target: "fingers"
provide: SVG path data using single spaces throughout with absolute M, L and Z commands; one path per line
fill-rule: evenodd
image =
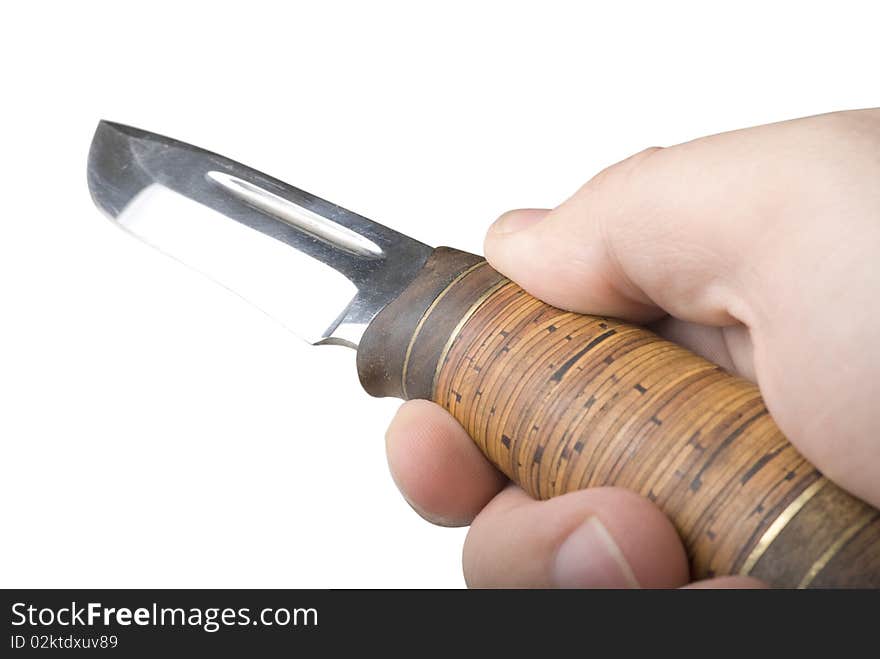
M 571 493 L 545 501 L 534 501 L 516 485 L 510 485 L 494 498 L 475 519 L 466 540 L 463 557 L 465 577 L 469 587 L 480 587 L 649 588 L 678 587 L 687 583 L 688 571 L 684 550 L 672 525 L 654 504 L 631 492 L 617 488 L 597 488 Z
M 386 433 L 387 456 L 394 480 L 414 509 L 431 522 L 452 526 L 468 524 L 476 517 L 465 546 L 464 565 L 467 582 L 472 586 L 647 587 L 678 587 L 687 581 L 687 562 L 676 532 L 665 516 L 651 502 L 623 489 L 600 488 L 568 494 L 545 502 L 536 502 L 513 484 L 505 488 L 506 479 L 488 463 L 462 428 L 445 410 L 427 401 L 411 401 L 402 405 Z
M 386 450 L 392 476 L 405 498 L 418 513 L 430 521 L 445 526 L 460 526 L 468 524 L 504 485 L 507 480 L 484 457 L 471 439 L 457 421 L 439 406 L 424 400 L 414 400 L 403 404 L 389 426 L 386 436 Z
M 506 485 L 506 479 L 487 462 L 461 427 L 446 411 L 428 401 L 411 401 L 401 406 L 386 435 L 389 465 L 396 483 L 413 508 L 431 522 L 449 526 L 466 525 L 476 518 L 463 550 L 466 582 L 473 587 L 583 587 L 594 588 L 677 587 L 686 585 L 688 576 L 686 558 L 676 532 L 665 516 L 650 502 L 629 491 L 616 488 L 597 488 L 569 494 L 543 502 L 534 501 L 515 485 Z M 741 588 L 764 587 L 762 583 L 750 578 L 727 577 L 692 583 L 685 588 Z

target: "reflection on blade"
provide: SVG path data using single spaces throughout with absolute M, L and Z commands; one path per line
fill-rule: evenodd
M 96 204 L 129 231 L 176 258 L 205 273 L 257 305 L 311 343 L 339 343 L 356 347 L 367 323 L 411 281 L 431 253 L 431 248 L 381 225 L 229 159 L 172 139 L 117 124 L 100 122 L 93 141 L 88 164 L 89 187 Z
M 246 225 L 231 221 L 216 211 L 158 185 L 153 185 L 140 192 L 117 218 L 120 227 L 168 255 L 202 273 L 245 299 L 311 343 L 322 342 L 330 322 L 356 297 L 357 289 L 350 281 L 331 268 Z
M 206 176 L 217 183 L 252 207 L 264 212 L 329 244 L 352 254 L 370 258 L 381 258 L 384 252 L 375 243 L 347 228 L 277 195 L 230 175 L 210 170 Z

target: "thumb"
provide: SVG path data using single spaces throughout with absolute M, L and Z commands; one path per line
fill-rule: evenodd
M 706 161 L 712 161 L 717 145 L 694 143 L 668 149 L 649 148 L 601 172 L 555 210 L 519 210 L 506 213 L 493 224 L 486 237 L 484 250 L 491 264 L 535 296 L 560 308 L 645 322 L 668 313 L 682 319 L 712 326 L 747 322 L 745 306 L 740 300 L 735 269 L 738 257 L 755 238 L 752 232 L 759 221 L 741 222 L 733 219 L 749 215 L 745 208 L 719 208 L 718 199 L 733 195 L 721 186 L 748 188 L 750 181 L 730 182 L 730 174 L 706 173 Z

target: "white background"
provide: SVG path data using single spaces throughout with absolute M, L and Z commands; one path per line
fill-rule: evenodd
M 227 291 L 116 230 L 93 208 L 85 183 L 85 159 L 95 122 L 105 116 L 216 150 L 428 242 L 479 251 L 486 224 L 508 207 L 555 205 L 600 168 L 645 147 L 675 143 L 708 133 L 808 114 L 880 104 L 880 41 L 874 3 L 476 2 L 411 3 L 153 2 L 11 2 L 0 20 L 0 292 L 0 586 L 183 587 L 460 587 L 460 546 L 466 531 L 434 528 L 417 517 L 397 493 L 386 468 L 382 434 L 398 403 L 370 398 L 359 389 L 352 351 L 337 347 L 312 348 Z

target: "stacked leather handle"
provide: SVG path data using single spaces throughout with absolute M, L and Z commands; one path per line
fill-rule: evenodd
M 880 512 L 829 482 L 788 442 L 772 419 L 755 385 L 644 329 L 612 319 L 565 312 L 537 300 L 492 269 L 478 256 L 439 247 L 412 285 L 376 317 L 364 336 L 358 352 L 358 370 L 365 389 L 373 395 L 431 399 L 446 408 L 463 426 L 490 461 L 533 496 L 542 499 L 591 486 L 610 485 L 625 487 L 650 498 L 669 516 L 687 547 L 693 579 L 729 574 L 748 574 L 784 587 L 880 587 Z

